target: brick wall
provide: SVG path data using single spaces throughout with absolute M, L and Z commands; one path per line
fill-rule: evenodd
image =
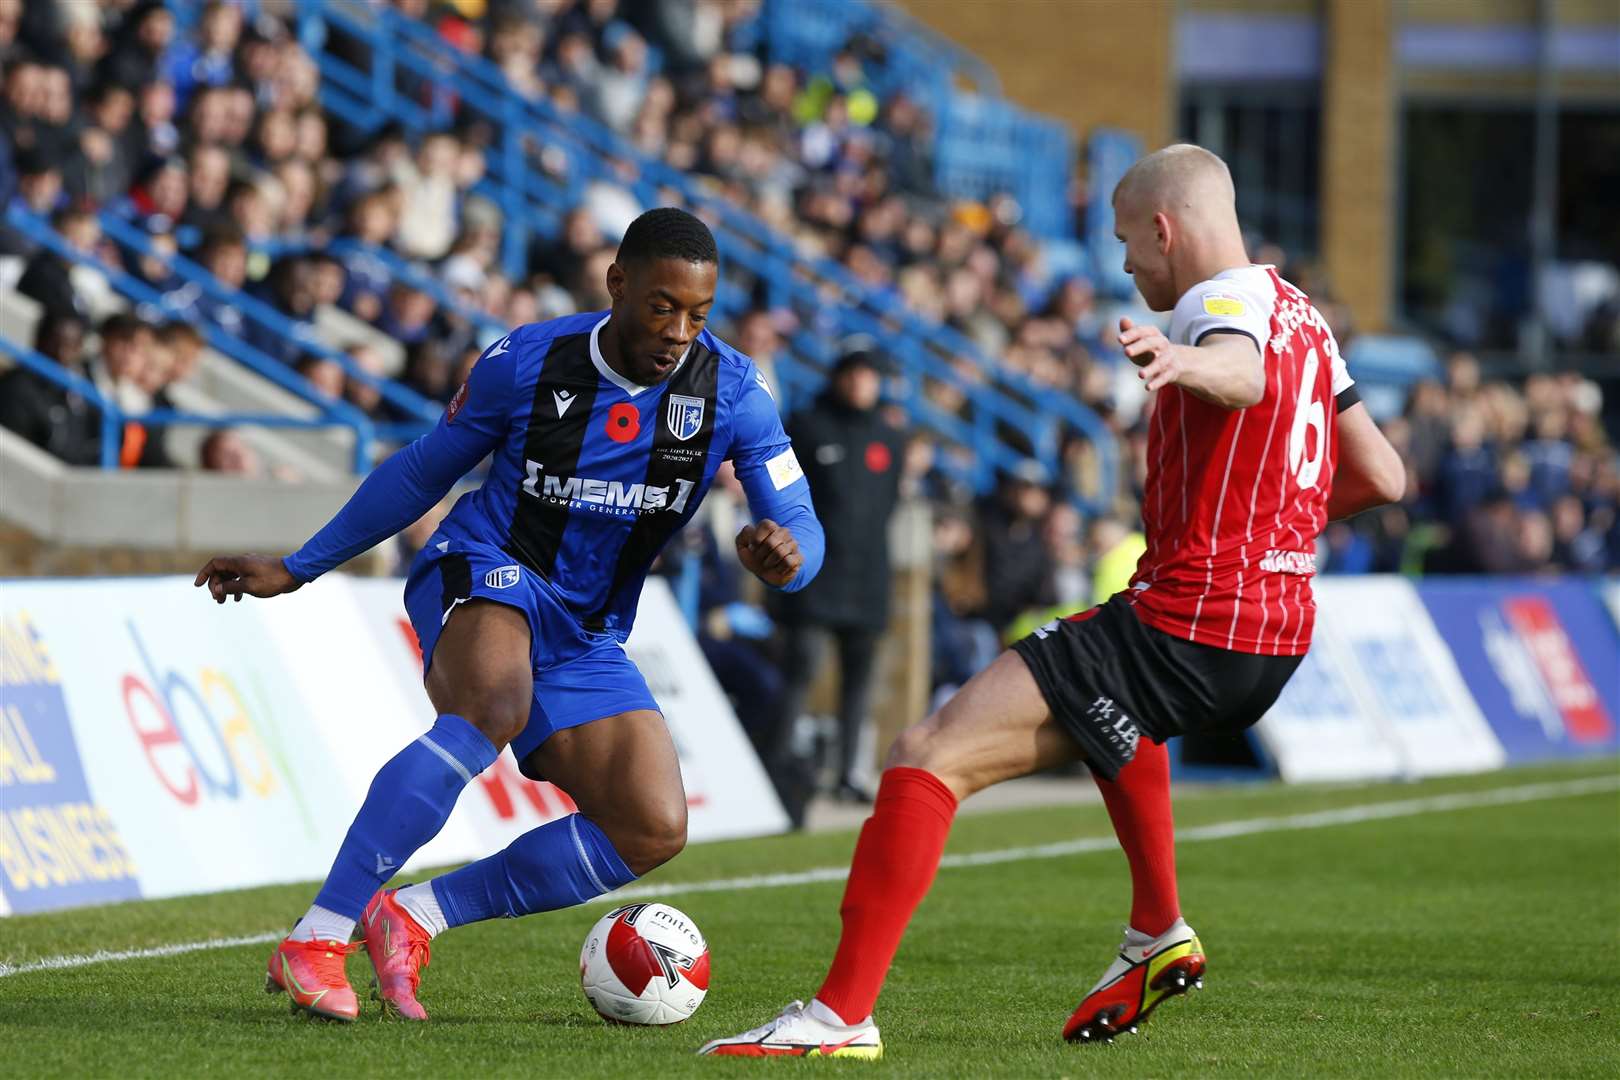
M 1337 295 L 1349 305 L 1361 330 L 1386 329 L 1390 316 L 1398 207 L 1395 168 L 1397 125 L 1394 38 L 1396 15 L 1392 0 L 1325 0 L 1321 196 L 1321 247 Z
M 1079 137 L 1098 125 L 1126 128 L 1141 135 L 1150 148 L 1170 142 L 1175 98 L 1171 32 L 1176 6 L 1173 0 L 1134 0 L 1128 4 L 1089 0 L 900 0 L 901 6 L 920 21 L 976 54 L 995 69 L 1009 100 L 1067 122 Z

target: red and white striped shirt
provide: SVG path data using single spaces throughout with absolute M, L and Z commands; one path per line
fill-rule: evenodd
M 1326 321 L 1301 291 L 1281 279 L 1271 266 L 1229 269 L 1189 290 L 1176 304 L 1169 335 L 1173 342 L 1194 346 L 1211 333 L 1241 333 L 1254 339 L 1261 350 L 1266 377 L 1264 398 L 1247 409 L 1230 410 L 1205 402 L 1175 385 L 1158 390 L 1150 421 L 1143 514 L 1147 547 L 1131 583 L 1133 607 L 1144 623 L 1177 637 L 1241 653 L 1298 656 L 1308 650 L 1316 611 L 1309 578 L 1315 573 L 1315 540 L 1326 523 L 1326 506 L 1337 456 L 1335 398 L 1352 384 Z

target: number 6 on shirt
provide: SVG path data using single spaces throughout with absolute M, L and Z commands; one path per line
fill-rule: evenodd
M 1293 419 L 1289 440 L 1289 469 L 1302 489 L 1316 488 L 1326 453 L 1326 414 L 1324 402 L 1312 398 L 1316 387 L 1316 377 L 1320 362 L 1317 351 L 1313 346 L 1305 358 L 1300 385 L 1300 394 Z M 1315 429 L 1316 435 L 1314 452 L 1310 458 L 1305 457 L 1308 429 Z

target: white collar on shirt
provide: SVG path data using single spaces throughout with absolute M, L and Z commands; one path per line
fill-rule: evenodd
M 592 329 L 589 342 L 591 360 L 602 377 L 625 392 L 629 397 L 634 397 L 647 390 L 655 389 L 657 384 L 650 386 L 639 384 L 623 376 L 608 365 L 599 348 L 599 333 L 612 316 L 603 317 Z M 691 353 L 690 345 L 668 377 L 673 378 Z

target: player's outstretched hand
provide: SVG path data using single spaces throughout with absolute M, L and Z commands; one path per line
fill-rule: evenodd
M 1139 378 L 1144 381 L 1146 390 L 1150 392 L 1177 381 L 1182 373 L 1181 361 L 1158 326 L 1150 325 L 1137 326 L 1127 317 L 1121 317 L 1119 343 L 1128 359 L 1141 368 Z
M 206 584 L 213 599 L 221 605 L 231 596 L 239 602 L 245 594 L 263 599 L 295 591 L 303 585 L 285 568 L 282 559 L 252 554 L 213 557 L 197 574 L 194 585 L 200 587 Z
M 780 587 L 791 581 L 804 563 L 795 539 L 788 529 L 768 519 L 763 519 L 757 523 L 744 526 L 736 538 L 738 557 L 743 566 L 767 584 Z

